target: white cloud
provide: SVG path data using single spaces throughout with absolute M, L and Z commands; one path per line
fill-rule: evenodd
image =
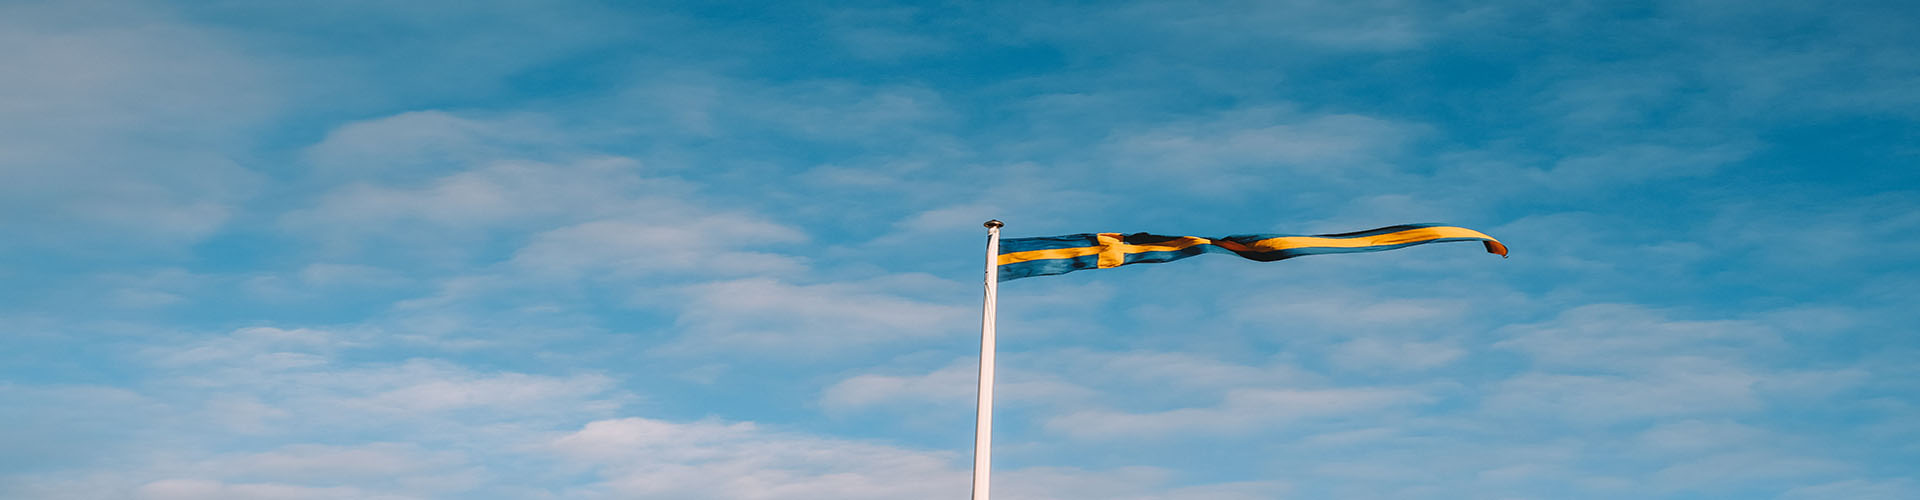
M 1218 406 L 1206 408 L 1190 408 L 1148 413 L 1128 413 L 1108 411 L 1082 411 L 1051 418 L 1045 423 L 1047 430 L 1081 438 L 1098 438 L 1160 436 L 1177 433 L 1240 433 L 1299 420 L 1339 417 L 1422 403 L 1432 398 L 1412 390 L 1363 388 L 1359 389 L 1238 389 L 1229 391 Z
M 1920 68 L 1904 50 L 1903 39 L 1910 30 L 1903 14 L 1881 10 L 1898 6 L 1857 5 L 1840 11 L 1821 10 L 1805 12 L 1805 18 L 1828 18 L 1810 33 L 1802 33 L 1795 43 L 1715 43 L 1695 53 L 1688 63 L 1699 70 L 1701 77 L 1724 101 L 1723 107 L 1715 110 L 1735 115 L 1785 119 L 1834 113 L 1889 114 L 1912 116 L 1920 109 L 1920 99 L 1903 90 L 1920 81 Z M 1726 9 L 1709 2 L 1687 8 L 1687 15 L 1701 22 L 1734 24 L 1733 32 L 1747 27 L 1740 19 L 1728 17 Z M 1769 6 L 1765 11 L 1773 14 L 1804 7 L 1790 2 Z
M 358 286 L 389 286 L 406 283 L 408 278 L 398 271 L 384 268 L 363 265 L 317 262 L 304 267 L 295 274 L 303 284 L 315 287 Z
M 895 222 L 893 226 L 898 232 L 914 233 L 938 230 L 952 230 L 960 228 L 976 227 L 1004 211 L 1000 206 L 988 203 L 970 203 L 922 211 Z
M 515 275 L 454 277 L 446 286 L 484 282 L 511 288 L 523 278 L 572 280 L 591 275 L 631 276 L 671 271 L 731 275 L 793 272 L 804 268 L 800 260 L 779 252 L 779 246 L 804 241 L 807 237 L 796 229 L 748 212 L 710 209 L 694 202 L 691 187 L 673 178 L 643 176 L 645 169 L 629 159 L 573 153 L 558 145 L 559 126 L 534 115 L 478 118 L 426 110 L 343 126 L 308 154 L 321 168 L 357 181 L 326 191 L 309 207 L 284 214 L 281 225 L 309 237 L 334 254 L 381 253 L 391 256 L 400 247 L 439 266 L 451 266 L 497 252 L 499 243 L 520 244 L 501 272 Z
M 886 9 L 841 10 L 830 17 L 831 35 L 848 52 L 858 57 L 875 60 L 898 60 L 948 52 L 956 48 L 952 41 L 925 31 L 926 26 L 914 27 L 916 17 L 937 22 L 940 14 L 924 13 L 912 8 L 891 8 Z
M 412 443 L 370 443 L 348 446 L 309 444 L 293 444 L 265 452 L 222 454 L 190 465 L 200 473 L 227 481 L 264 482 L 311 486 L 351 485 L 376 491 L 405 492 L 419 496 L 470 489 L 482 482 L 481 472 L 463 453 L 446 450 L 431 450 Z
M 324 177 L 338 180 L 417 179 L 422 176 L 464 170 L 501 159 L 541 154 L 536 150 L 557 148 L 563 141 L 556 124 L 538 114 L 475 118 L 437 110 L 424 110 L 404 113 L 342 125 L 330 131 L 322 141 L 307 148 L 303 156 Z
M 374 242 L 454 255 L 475 252 L 462 248 L 490 242 L 488 238 L 503 233 L 549 230 L 599 221 L 621 221 L 648 229 L 681 228 L 701 221 L 769 230 L 761 236 L 782 240 L 794 238 L 792 231 L 747 215 L 706 210 L 686 201 L 692 190 L 680 180 L 642 175 L 645 169 L 630 159 L 577 152 L 560 140 L 564 128 L 539 115 L 476 117 L 437 111 L 419 111 L 340 126 L 324 141 L 308 149 L 308 156 L 323 176 L 347 182 L 318 196 L 309 207 L 290 211 L 279 217 L 284 228 L 312 237 L 334 253 L 369 246 Z M 551 238 L 589 231 L 591 227 L 557 232 Z M 588 244 L 596 241 L 558 242 Z
M 393 365 L 353 365 L 324 369 L 276 370 L 251 373 L 255 380 L 226 381 L 195 378 L 199 383 L 273 397 L 279 407 L 295 412 L 327 411 L 325 419 L 311 414 L 299 422 L 307 424 L 338 423 L 360 418 L 371 418 L 364 425 L 378 426 L 423 424 L 442 419 L 512 420 L 534 418 L 561 418 L 599 414 L 619 407 L 621 398 L 611 378 L 597 374 L 559 376 L 504 372 L 480 372 L 441 360 L 416 359 Z M 228 372 L 235 376 L 249 373 L 243 370 Z
M 1676 320 L 1659 311 L 1631 305 L 1597 304 L 1569 309 L 1550 322 L 1506 328 L 1514 333 L 1494 347 L 1517 350 L 1531 357 L 1535 371 L 1503 381 L 1485 402 L 1496 411 L 1529 414 L 1549 413 L 1568 423 L 1590 423 L 1649 418 L 1739 415 L 1761 410 L 1778 397 L 1799 401 L 1824 398 L 1870 379 L 1867 371 L 1859 369 L 1811 370 L 1768 369 L 1760 363 L 1770 353 L 1783 352 L 1787 345 L 1770 324 L 1744 320 Z
M 1190 353 L 1141 351 L 1107 352 L 1072 349 L 1002 352 L 997 366 L 996 395 L 1001 409 L 1042 424 L 1047 431 L 1075 438 L 1105 439 L 1117 436 L 1216 435 L 1244 435 L 1270 429 L 1278 424 L 1347 414 L 1349 409 L 1394 407 L 1426 397 L 1398 389 L 1317 390 L 1313 389 L 1272 389 L 1324 383 L 1321 377 L 1281 362 L 1250 366 Z M 821 407 L 835 417 L 856 414 L 883 416 L 904 427 L 929 428 L 946 425 L 966 425 L 958 418 L 970 414 L 977 388 L 977 361 L 967 357 L 930 373 L 904 375 L 869 373 L 845 378 L 824 389 L 819 400 Z M 1404 396 L 1407 401 L 1386 401 Z
M 914 376 L 860 375 L 842 380 L 827 388 L 821 396 L 821 404 L 830 410 L 858 409 L 903 400 L 950 405 L 964 404 L 976 392 L 978 377 L 977 366 L 970 370 L 963 364 L 957 364 L 923 375 Z
M 1365 337 L 1343 343 L 1336 347 L 1332 354 L 1332 360 L 1344 368 L 1358 371 L 1375 370 L 1398 371 L 1414 371 L 1427 370 L 1447 365 L 1465 355 L 1466 351 L 1453 343 L 1445 341 L 1425 342 L 1373 337 Z
M 431 231 L 436 234 L 459 230 L 471 231 L 494 227 L 521 228 L 558 218 L 581 219 L 644 208 L 653 200 L 629 198 L 630 194 L 657 184 L 632 174 L 637 165 L 627 160 L 608 158 L 561 164 L 514 161 L 493 161 L 474 169 L 443 176 L 416 187 L 366 184 L 353 184 L 324 194 L 313 207 L 287 213 L 282 219 L 290 228 L 332 240 L 352 241 L 372 235 L 393 237 L 402 232 Z
M 249 327 L 236 330 L 227 335 L 214 338 L 185 347 L 171 347 L 154 351 L 162 365 L 188 366 L 212 363 L 238 363 L 264 367 L 290 368 L 325 364 L 325 355 L 353 344 L 338 333 L 314 329 L 284 329 L 272 327 Z
M 858 375 L 837 382 L 824 390 L 821 397 L 821 405 L 831 411 L 844 411 L 866 409 L 887 405 L 930 405 L 946 407 L 960 407 L 974 405 L 978 384 L 978 359 L 963 359 L 941 369 L 921 375 L 896 376 L 871 374 Z M 1054 405 L 1083 400 L 1094 393 L 1089 389 L 1059 380 L 1055 376 L 1032 369 L 1012 368 L 1003 364 L 996 373 L 995 395 L 997 401 L 1015 401 Z
M 134 497 L 143 500 L 199 500 L 216 498 L 226 500 L 299 500 L 304 499 L 325 500 L 348 499 L 381 500 L 401 500 L 421 497 L 374 494 L 352 487 L 311 487 L 274 483 L 227 483 L 219 481 L 195 479 L 166 479 L 145 484 L 136 491 Z
M 1074 350 L 1055 353 L 1034 353 L 1013 359 L 1055 369 L 1060 377 L 1069 377 L 1087 384 L 1098 384 L 1111 390 L 1130 392 L 1140 387 L 1163 387 L 1178 393 L 1214 392 L 1235 388 L 1306 384 L 1324 382 L 1318 376 L 1286 363 L 1274 362 L 1264 365 L 1241 364 L 1193 353 L 1148 351 L 1104 352 Z
M 1507 327 L 1508 339 L 1496 343 L 1495 347 L 1520 351 L 1529 355 L 1543 368 L 1580 368 L 1619 372 L 1639 371 L 1650 365 L 1680 359 L 1701 357 L 1723 359 L 1784 347 L 1777 333 L 1765 324 L 1740 320 L 1674 321 L 1661 312 L 1640 306 L 1620 304 L 1591 304 L 1566 310 L 1550 322 Z
M 944 292 L 958 285 L 927 276 L 902 276 L 877 281 L 796 285 L 770 279 L 758 278 L 695 285 L 688 290 L 691 303 L 685 306 L 676 324 L 682 328 L 682 338 L 661 348 L 664 353 L 712 352 L 723 348 L 732 352 L 777 353 L 787 356 L 814 356 L 863 348 L 874 345 L 948 336 L 978 325 L 977 313 L 969 308 L 914 298 L 929 291 Z
M 1637 70 L 1637 68 L 1613 68 L 1600 73 L 1557 79 L 1552 87 L 1540 97 L 1545 101 L 1540 106 L 1546 114 L 1562 121 L 1580 125 L 1631 125 L 1642 124 L 1649 114 L 1670 106 L 1670 100 L 1677 98 L 1676 91 L 1684 82 L 1672 74 Z
M 1127 467 L 1109 471 L 1090 471 L 1061 467 L 1036 467 L 1024 469 L 1017 469 L 995 474 L 993 496 L 1026 500 L 1064 500 L 1094 498 L 1121 500 L 1252 500 L 1290 497 L 1291 485 L 1284 481 L 1266 480 L 1168 487 L 1164 485 L 1174 479 L 1172 470 L 1150 467 Z
M 1285 396 L 1268 388 L 1321 382 L 1317 376 L 1280 362 L 1256 366 L 1239 364 L 1189 353 L 1140 351 L 1104 352 L 1071 349 L 1002 352 L 997 365 L 996 397 L 1002 409 L 1043 423 L 1047 429 L 1077 437 L 1103 438 L 1135 431 L 1153 435 L 1191 433 L 1235 435 L 1267 428 L 1268 424 L 1316 413 L 1317 402 L 1283 410 Z M 844 378 L 821 391 L 821 407 L 836 417 L 851 414 L 881 415 L 907 428 L 962 424 L 957 417 L 968 415 L 977 391 L 977 360 L 965 358 L 928 373 L 905 375 L 870 373 Z M 1345 395 L 1360 397 L 1365 391 Z
M 1269 185 L 1275 175 L 1332 182 L 1345 179 L 1373 179 L 1390 171 L 1385 162 L 1425 131 L 1424 127 L 1355 114 L 1308 114 L 1280 107 L 1249 107 L 1198 120 L 1116 133 L 1103 148 L 1113 163 L 1130 168 L 1133 175 L 1182 184 L 1204 191 L 1235 191 L 1258 185 Z
M 1553 421 L 1572 424 L 1605 424 L 1628 420 L 1662 417 L 1728 415 L 1746 414 L 1763 408 L 1763 402 L 1754 389 L 1761 376 L 1728 363 L 1705 360 L 1674 360 L 1641 368 L 1631 375 L 1585 375 L 1530 373 L 1511 378 L 1494 387 L 1484 402 L 1489 412 L 1520 418 L 1552 417 Z
M 1883 480 L 1853 479 L 1791 489 L 1780 496 L 1781 500 L 1821 500 L 1845 498 L 1851 500 L 1897 500 L 1913 498 L 1920 495 L 1920 485 L 1916 485 L 1915 480 L 1910 478 L 1894 478 Z
M 625 133 L 657 139 L 682 139 L 724 147 L 737 147 L 740 154 L 699 160 L 725 162 L 704 167 L 733 166 L 737 173 L 770 171 L 768 162 L 785 163 L 787 159 L 761 157 L 762 141 L 798 141 L 813 145 L 858 145 L 866 157 L 912 152 L 916 156 L 932 152 L 964 151 L 966 146 L 946 132 L 960 115 L 947 101 L 944 93 L 919 85 L 904 83 L 879 84 L 840 78 L 799 79 L 775 82 L 741 78 L 705 68 L 684 67 L 672 72 L 644 71 L 629 75 L 626 86 L 603 104 L 623 116 L 649 116 L 657 119 L 640 121 L 618 120 L 604 123 Z M 889 176 L 892 172 L 872 172 L 868 175 Z
M 1301 444 L 1311 447 L 1342 447 L 1381 442 L 1398 437 L 1401 433 L 1401 429 L 1390 427 L 1372 427 L 1366 428 L 1328 432 L 1311 435 L 1301 440 Z
M 417 358 L 395 363 L 353 362 L 349 354 L 389 346 L 395 334 L 369 329 L 345 331 L 251 327 L 193 344 L 148 349 L 147 354 L 175 388 L 190 388 L 205 399 L 203 413 L 211 418 L 243 427 L 245 432 L 260 434 L 300 432 L 317 427 L 346 428 L 384 428 L 426 425 L 448 421 L 499 421 L 583 418 L 617 409 L 629 396 L 618 391 L 614 378 L 596 373 L 549 375 L 501 371 L 477 371 L 447 360 Z
M 1061 182 L 1058 166 L 1022 163 L 1013 165 L 971 166 L 964 169 L 950 169 L 944 173 L 975 179 L 969 181 L 928 183 L 921 179 L 919 185 L 904 188 L 918 193 L 907 205 L 927 208 L 890 216 L 891 229 L 869 243 L 890 248 L 909 248 L 926 245 L 930 241 L 962 241 L 952 236 L 984 234 L 981 224 L 990 219 L 1010 220 L 1016 227 L 1004 230 L 1007 236 L 1043 234 L 1047 231 L 1080 232 L 1089 231 L 1084 224 L 1090 216 L 1115 202 L 1107 197 L 1077 190 L 1085 187 Z
M 191 303 L 190 297 L 202 295 L 220 281 L 219 276 L 193 272 L 182 268 L 164 267 L 146 269 L 135 272 L 107 273 L 86 277 L 57 292 L 111 308 L 148 309 Z
M 1618 145 L 1601 152 L 1569 157 L 1560 160 L 1544 173 L 1540 185 L 1559 190 L 1581 191 L 1587 189 L 1627 185 L 1648 181 L 1688 177 L 1704 177 L 1717 171 L 1720 167 L 1742 160 L 1751 153 L 1753 146 L 1744 144 L 1717 142 L 1709 145 L 1685 146 L 1647 144 L 1633 145 Z
M 1813 200 L 1797 194 L 1766 200 L 1741 201 L 1722 206 L 1708 229 L 1723 238 L 1714 242 L 1716 248 L 1724 251 L 1747 250 L 1766 260 L 1765 265 L 1802 267 L 1817 266 L 1824 271 L 1867 274 L 1879 271 L 1883 266 L 1908 264 L 1912 260 L 1897 257 L 1920 255 L 1920 212 L 1920 194 L 1912 191 L 1892 191 L 1872 195 L 1830 200 Z
M 1458 299 L 1414 298 L 1405 299 L 1383 298 L 1350 290 L 1323 289 L 1292 288 L 1271 292 L 1257 292 L 1237 299 L 1232 313 L 1235 320 L 1245 324 L 1288 325 L 1296 329 L 1309 325 L 1347 337 L 1354 333 L 1372 330 L 1419 331 L 1438 327 L 1459 321 L 1470 314 L 1472 302 Z
M 805 268 L 798 258 L 783 254 L 740 250 L 744 248 L 774 249 L 805 241 L 807 236 L 794 229 L 753 217 L 736 214 L 682 214 L 662 213 L 638 219 L 592 221 L 536 234 L 509 262 L 513 265 L 542 276 L 576 276 L 588 271 L 608 271 L 620 276 L 672 272 L 728 276 L 791 273 Z
M 257 397 L 251 396 L 217 396 L 208 402 L 203 413 L 206 419 L 239 434 L 267 434 L 278 428 L 285 419 L 295 416 L 291 411 L 267 404 Z
M 0 7 L 0 45 L 12 48 L 0 54 L 0 67 L 10 68 L 9 77 L 0 80 L 0 212 L 33 216 L 0 218 L 0 230 L 13 235 L 15 244 L 83 245 L 89 252 L 108 253 L 134 246 L 149 254 L 208 237 L 235 215 L 239 205 L 259 190 L 262 179 L 232 159 L 245 142 L 236 138 L 242 130 L 274 114 L 283 98 L 272 83 L 273 66 L 242 55 L 221 34 L 182 23 L 164 6 L 83 2 L 16 2 Z
M 41 457 L 41 473 L 26 477 L 9 472 L 0 494 L 29 498 L 76 498 L 91 490 L 96 498 L 435 498 L 497 486 L 525 491 L 543 487 L 545 478 L 518 475 L 506 481 L 488 468 L 523 457 L 518 449 L 548 432 L 607 415 L 630 399 L 609 376 L 593 373 L 547 375 L 478 369 L 445 360 L 415 359 L 397 363 L 361 360 L 391 339 L 377 331 L 249 327 L 198 342 L 165 342 L 141 352 L 151 364 L 133 390 L 87 391 L 61 401 L 0 384 L 0 392 L 15 401 L 39 401 L 34 419 L 0 413 L 0 417 L 45 432 L 61 428 L 76 431 L 57 439 L 67 451 L 40 449 L 36 439 L 1 436 L 15 452 Z M 102 457 L 72 453 L 112 453 L 113 472 L 88 469 Z M 59 424 L 36 422 L 66 411 L 85 411 Z M 94 400 L 108 406 L 103 411 L 85 402 Z M 263 451 L 245 451 L 262 444 L 274 447 Z
M 39 463 L 52 464 L 85 463 L 128 451 L 127 444 L 151 432 L 155 423 L 168 421 L 175 404 L 168 400 L 128 389 L 95 385 L 32 385 L 10 381 L 0 381 L 0 399 L 10 403 L 0 407 L 0 419 L 11 424 L 0 428 L 0 441 L 7 444 L 0 448 L 0 457 L 12 463 Z M 131 416 L 146 416 L 145 423 L 129 421 Z M 15 470 L 0 471 L 0 476 L 9 475 Z
M 1289 53 L 1305 48 L 1368 52 L 1405 50 L 1418 47 L 1446 26 L 1446 18 L 1424 10 L 1420 4 L 1389 0 L 1356 2 L 1291 1 L 1281 2 L 1228 2 L 1223 9 L 1197 8 L 1189 2 L 1141 1 L 1106 7 L 1093 16 L 1083 12 L 1063 13 L 1043 17 L 1049 21 L 1030 23 L 1024 28 L 1042 36 L 1067 38 L 1076 46 L 1096 46 L 1115 45 L 1132 48 L 1143 40 L 1155 40 L 1154 46 L 1142 48 L 1153 53 L 1165 52 L 1196 57 L 1221 53 L 1240 54 L 1259 49 Z
M 552 440 L 549 449 L 580 464 L 594 467 L 601 481 L 568 494 L 573 497 L 649 499 L 686 498 L 749 499 L 824 498 L 847 499 L 964 498 L 968 493 L 968 471 L 957 466 L 966 457 L 953 452 L 916 450 L 869 442 L 767 430 L 750 423 L 707 420 L 686 423 L 640 418 L 593 421 L 576 432 Z M 1022 500 L 1084 498 L 1088 497 L 1143 500 L 1272 498 L 1289 487 L 1278 481 L 1172 485 L 1174 475 L 1168 470 L 1146 467 L 1089 470 L 1060 467 L 1017 468 L 1001 466 L 994 473 L 994 496 Z
M 1405 126 L 1378 119 L 1355 115 L 1325 115 L 1298 117 L 1268 117 L 1262 115 L 1281 114 L 1266 110 L 1238 111 L 1248 116 L 1230 116 L 1218 122 L 1163 127 L 1119 138 L 1115 145 L 1121 155 L 1140 155 L 1148 158 L 1144 163 L 1179 166 L 1184 169 L 1260 166 L 1273 168 L 1286 167 L 1317 170 L 1374 158 L 1384 146 L 1389 148 L 1403 140 Z
M 1828 459 L 1783 455 L 1768 453 L 1747 453 L 1741 452 L 1715 455 L 1665 467 L 1651 475 L 1652 483 L 1664 488 L 1684 490 L 1707 489 L 1788 480 L 1805 480 L 1809 478 L 1831 477 L 1849 472 L 1846 464 Z
M 1657 425 L 1637 435 L 1634 440 L 1639 447 L 1663 453 L 1697 453 L 1718 451 L 1735 448 L 1740 448 L 1767 441 L 1768 433 L 1760 429 L 1728 420 L 1681 420 Z
M 553 450 L 564 456 L 599 466 L 603 481 L 593 486 L 587 497 L 648 499 L 689 498 L 744 499 L 811 498 L 877 499 L 957 497 L 967 484 L 965 473 L 950 466 L 959 457 L 950 453 L 916 451 L 869 443 L 762 431 L 752 424 L 706 421 L 683 424 L 642 418 L 594 421 L 578 431 L 552 441 Z
M 383 410 L 391 410 L 406 413 L 442 411 L 475 408 L 509 412 L 556 400 L 574 401 L 591 398 L 613 388 L 612 379 L 599 375 L 582 375 L 562 378 L 514 373 L 493 375 L 449 374 L 425 380 L 416 381 L 347 403 Z

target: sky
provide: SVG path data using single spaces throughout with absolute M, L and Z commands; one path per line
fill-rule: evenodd
M 1920 499 L 1920 167 L 1920 9 L 1909 2 L 1674 1 L 1670 2 L 1136 1 L 1097 2 L 80 1 L 0 1 L 0 494 L 12 499 L 965 499 L 968 495 L 985 220 L 1003 219 L 1007 238 L 1110 231 L 1189 235 L 1333 233 L 1428 221 L 1475 228 L 1507 243 L 1511 259 L 1464 242 L 1261 264 L 1220 255 L 1009 282 L 1000 287 L 995 499 Z

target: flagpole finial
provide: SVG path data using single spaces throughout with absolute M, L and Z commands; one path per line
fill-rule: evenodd
M 983 227 L 990 228 L 990 229 L 1003 227 L 1004 223 L 996 219 L 990 220 L 983 223 Z

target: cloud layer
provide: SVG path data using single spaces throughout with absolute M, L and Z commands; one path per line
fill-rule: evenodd
M 1001 288 L 996 496 L 1010 499 L 1547 498 L 1907 498 L 1919 496 L 1920 380 L 1910 322 L 1920 250 L 1913 146 L 1916 16 L 1898 5 L 1405 3 L 1131 1 L 1096 7 L 1065 2 L 850 6 L 476 2 L 204 4 L 104 0 L 0 5 L 0 124 L 0 422 L 0 498 L 963 498 L 967 493 L 983 220 L 1005 219 L 1009 237 L 1108 231 L 1206 235 L 1341 232 L 1408 222 L 1448 222 L 1486 230 L 1515 249 L 1505 261 L 1463 244 L 1262 264 L 1208 257 L 1016 282 Z

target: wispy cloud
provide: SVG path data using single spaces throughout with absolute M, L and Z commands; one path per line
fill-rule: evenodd
M 962 416 L 973 403 L 977 388 L 978 363 L 977 359 L 958 361 L 941 369 L 921 375 L 893 375 L 863 374 L 844 379 L 826 388 L 821 394 L 821 405 L 832 411 L 847 411 L 868 410 L 884 406 L 905 406 L 904 412 L 920 412 L 926 407 L 936 407 Z M 1015 368 L 998 372 L 995 390 L 997 400 L 1022 402 L 1032 405 L 1056 405 L 1083 401 L 1095 393 L 1090 389 L 1073 384 L 1034 369 Z
M 1160 437 L 1177 434 L 1208 433 L 1240 434 L 1302 420 L 1330 418 L 1376 412 L 1398 406 L 1417 404 L 1431 399 L 1412 390 L 1360 388 L 1356 389 L 1238 389 L 1228 392 L 1218 406 L 1147 413 L 1129 413 L 1105 411 L 1087 411 L 1067 414 L 1050 419 L 1046 424 L 1049 430 L 1081 438 Z
M 586 498 L 682 498 L 688 496 L 747 499 L 778 498 L 960 498 L 966 494 L 967 472 L 955 466 L 962 457 L 954 453 L 917 450 L 876 443 L 818 437 L 762 428 L 751 423 L 710 420 L 681 423 L 640 417 L 596 421 L 552 441 L 549 448 L 565 458 L 593 467 L 601 481 L 568 494 Z M 1058 467 L 1038 468 L 1004 467 L 996 480 L 997 490 L 1013 498 L 1073 498 L 1092 492 L 1132 499 L 1266 498 L 1287 488 L 1282 483 L 1267 481 L 1171 486 L 1168 472 L 1150 468 L 1103 470 Z
M 676 322 L 684 330 L 680 339 L 663 347 L 663 353 L 706 354 L 722 351 L 812 357 L 865 348 L 873 345 L 950 336 L 965 329 L 972 311 L 946 302 L 933 302 L 915 297 L 926 292 L 904 294 L 887 291 L 910 289 L 945 291 L 956 284 L 925 276 L 904 276 L 892 281 L 798 285 L 767 279 L 748 279 L 696 285 L 688 291 L 690 300 Z

